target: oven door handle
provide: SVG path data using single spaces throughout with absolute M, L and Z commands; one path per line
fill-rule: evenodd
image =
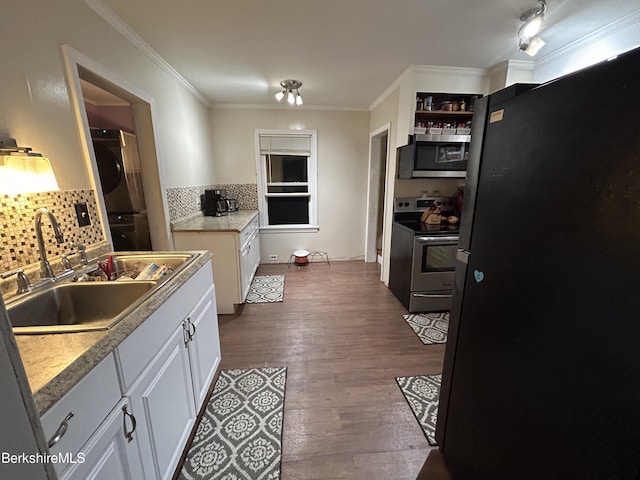
M 431 245 L 457 245 L 459 240 L 459 236 L 449 236 L 437 237 L 419 236 L 415 236 L 415 242 L 417 243 Z

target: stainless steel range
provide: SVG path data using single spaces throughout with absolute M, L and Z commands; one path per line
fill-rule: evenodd
M 443 210 L 453 213 L 455 207 L 447 197 L 420 197 L 418 198 L 397 198 L 394 204 L 394 221 L 392 229 L 389 288 L 411 313 L 445 311 L 450 309 L 451 303 L 456 254 L 459 237 L 459 224 L 442 223 L 437 225 L 431 225 L 420 222 L 420 218 L 423 212 L 436 202 L 443 206 Z

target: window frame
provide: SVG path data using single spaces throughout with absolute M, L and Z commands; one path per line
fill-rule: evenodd
M 318 193 L 317 182 L 317 130 L 258 129 L 254 129 L 254 136 L 256 163 L 258 202 L 261 233 L 285 233 L 308 232 L 317 232 L 319 228 L 317 217 L 317 197 Z M 310 150 L 307 160 L 307 175 L 308 193 L 282 193 L 274 194 L 268 192 L 267 178 L 268 180 L 266 154 L 261 153 L 260 136 L 309 137 L 310 143 Z M 309 224 L 301 224 L 269 225 L 267 200 L 268 196 L 291 197 L 309 196 Z M 292 153 L 288 154 L 297 155 Z

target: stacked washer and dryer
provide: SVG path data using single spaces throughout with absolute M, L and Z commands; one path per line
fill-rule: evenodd
M 142 180 L 142 171 L 136 138 L 135 134 L 130 133 L 119 130 L 91 128 L 91 133 L 93 145 L 103 193 L 114 250 L 121 251 L 152 250 L 147 213 Z

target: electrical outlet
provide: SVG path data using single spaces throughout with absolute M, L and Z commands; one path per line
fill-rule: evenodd
M 277 262 L 278 260 L 278 255 L 269 255 L 269 261 L 273 262 Z

